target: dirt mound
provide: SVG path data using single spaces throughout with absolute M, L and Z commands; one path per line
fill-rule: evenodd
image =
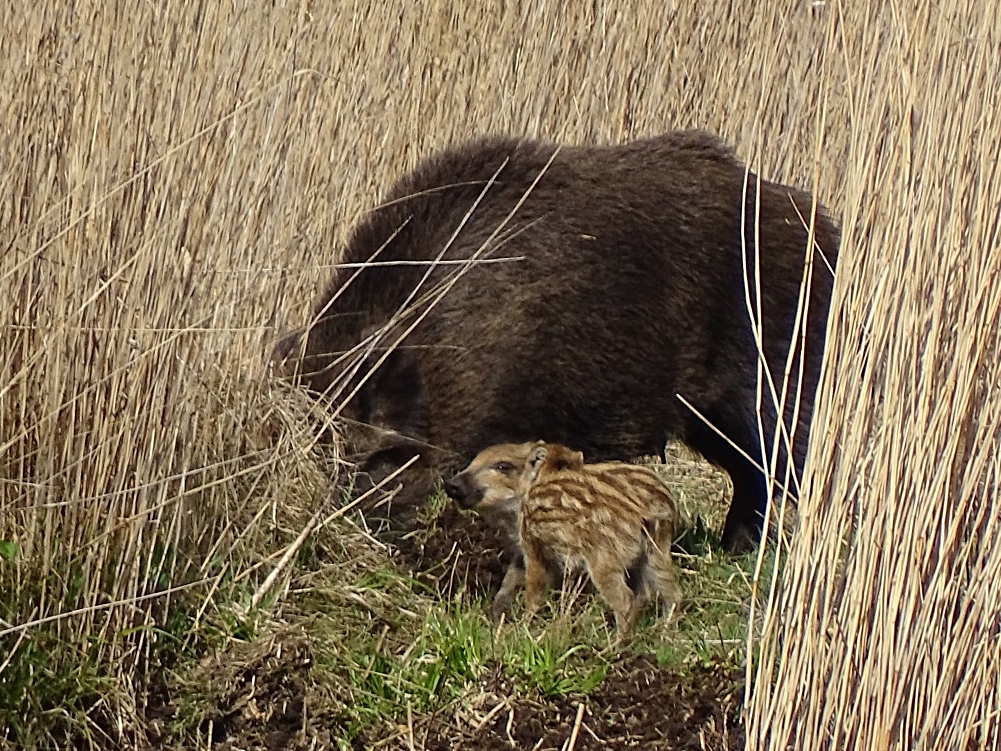
M 631 657 L 611 669 L 602 684 L 586 697 L 527 698 L 505 696 L 509 686 L 499 671 L 484 683 L 484 694 L 475 702 L 482 716 L 467 716 L 461 724 L 443 719 L 431 724 L 424 746 L 428 751 L 513 749 L 558 750 L 571 747 L 578 751 L 617 749 L 657 749 L 711 751 L 738 751 L 744 748 L 744 732 L 740 719 L 743 687 L 741 673 L 732 667 L 702 666 L 690 669 L 683 675 L 659 668 L 651 657 Z
M 462 709 L 415 717 L 388 737 L 357 736 L 351 748 L 364 749 L 378 744 L 387 749 L 424 749 L 428 751 L 484 750 L 525 751 L 644 749 L 680 751 L 742 751 L 745 736 L 740 721 L 743 676 L 736 668 L 717 665 L 692 667 L 683 675 L 660 668 L 650 656 L 632 656 L 612 667 L 603 682 L 587 696 L 534 697 L 513 695 L 511 683 L 499 666 L 480 681 L 481 691 L 462 703 Z M 337 733 L 322 715 L 311 717 L 309 695 L 323 691 L 310 677 L 311 654 L 304 637 L 245 645 L 246 654 L 230 654 L 229 660 L 203 664 L 203 669 L 214 672 L 211 682 L 218 687 L 213 701 L 204 704 L 199 735 L 220 751 L 280 751 L 335 746 Z M 159 748 L 190 748 L 156 744 Z
M 488 524 L 473 514 L 463 513 L 450 503 L 438 515 L 429 529 L 419 529 L 394 542 L 401 561 L 415 578 L 432 588 L 444 599 L 450 599 L 461 590 L 467 597 L 474 598 L 495 593 L 500 587 L 508 562 L 504 537 Z

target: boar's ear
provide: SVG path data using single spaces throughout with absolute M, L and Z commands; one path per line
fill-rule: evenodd
M 429 417 L 425 400 L 423 380 L 417 359 L 413 352 L 402 347 L 396 347 L 387 357 L 361 388 L 359 396 L 364 421 L 380 427 L 388 428 L 406 436 L 423 440 L 428 439 Z M 383 353 L 373 353 L 368 359 L 371 368 L 375 366 Z
M 301 332 L 296 331 L 285 335 L 275 344 L 271 354 L 270 361 L 276 374 L 285 377 L 289 377 L 295 374 L 301 358 L 302 343 Z

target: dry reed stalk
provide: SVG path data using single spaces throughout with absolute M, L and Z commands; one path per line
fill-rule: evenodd
M 997 613 L 1001 611 L 1001 533 L 995 504 L 1001 490 L 1001 367 L 998 359 L 1001 318 L 1001 256 L 997 253 L 1001 180 L 999 173 L 997 32 L 1001 18 L 995 6 L 955 2 L 934 6 L 900 6 L 876 23 L 848 5 L 840 7 L 833 47 L 849 63 L 853 110 L 843 243 L 827 371 L 818 407 L 798 531 L 785 569 L 777 605 L 770 610 L 749 718 L 749 748 L 986 749 L 1001 745 L 1001 665 Z
M 264 357 L 279 328 L 303 319 L 314 290 L 336 261 L 337 240 L 390 180 L 432 149 L 477 132 L 505 131 L 572 142 L 620 141 L 677 127 L 708 126 L 748 153 L 761 141 L 761 172 L 777 179 L 806 183 L 813 174 L 811 120 L 802 117 L 824 88 L 815 71 L 831 12 L 825 5 L 738 3 L 723 9 L 643 3 L 566 4 L 438 5 L 312 3 L 288 6 L 116 0 L 105 3 L 8 3 L 0 7 L 4 139 L 0 145 L 0 344 L 0 540 L 18 544 L 17 563 L 2 568 L 2 590 L 13 627 L 40 619 L 59 640 L 92 645 L 122 689 L 107 701 L 125 738 L 135 729 L 142 666 L 151 659 L 156 626 L 174 604 L 166 597 L 143 599 L 227 569 L 237 577 L 271 555 L 274 529 L 294 535 L 326 493 L 325 460 L 308 425 L 312 407 L 264 377 Z M 848 129 L 824 133 L 833 168 L 821 174 L 820 193 L 836 204 L 843 196 L 837 156 L 848 151 Z M 848 100 L 831 103 L 832 121 L 847 122 Z

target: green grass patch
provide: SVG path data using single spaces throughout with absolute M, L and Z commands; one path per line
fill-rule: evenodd
M 12 633 L 0 638 L 0 662 L 5 663 L 0 678 L 0 727 L 5 733 L 0 738 L 24 748 L 59 744 L 64 737 L 89 737 L 91 722 L 88 716 L 115 684 L 114 678 L 104 673 L 95 655 L 96 645 L 88 649 L 62 638 L 50 628 L 38 627 L 26 632 Z
M 491 593 L 473 599 L 461 588 L 447 599 L 426 583 L 416 580 L 384 555 L 372 557 L 369 566 L 358 558 L 334 562 L 308 574 L 308 585 L 293 588 L 273 623 L 260 626 L 259 642 L 269 633 L 298 634 L 307 641 L 310 658 L 301 678 L 312 724 L 327 728 L 332 744 L 345 749 L 397 737 L 415 716 L 451 713 L 493 676 L 502 676 L 513 696 L 551 698 L 586 696 L 601 685 L 612 665 L 630 655 L 654 655 L 660 667 L 683 672 L 693 666 L 740 665 L 744 661 L 750 581 L 756 557 L 729 557 L 708 542 L 695 553 L 677 555 L 684 599 L 675 621 L 666 625 L 650 607 L 631 642 L 618 646 L 607 605 L 584 586 L 551 592 L 550 604 L 531 622 L 523 620 L 519 597 L 511 622 L 499 626 L 488 617 Z M 177 713 L 174 738 L 205 738 L 208 719 L 218 723 L 234 710 L 234 672 L 206 673 L 203 665 L 186 684 L 185 710 Z M 268 669 L 252 660 L 244 672 Z M 225 663 L 230 658 L 223 650 L 212 659 Z M 239 662 L 245 645 L 240 643 L 232 660 Z M 267 685 L 267 676 L 256 679 Z

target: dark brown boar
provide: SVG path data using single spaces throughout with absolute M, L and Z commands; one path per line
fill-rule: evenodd
M 748 311 L 759 312 L 765 363 L 780 378 L 792 345 L 794 382 L 783 412 L 784 429 L 794 434 L 793 467 L 801 472 L 821 362 L 840 232 L 821 207 L 816 214 L 814 244 L 810 243 L 811 196 L 794 188 L 756 179 L 715 136 L 702 132 L 675 132 L 618 146 L 561 147 L 538 141 L 499 137 L 479 139 L 434 155 L 400 180 L 353 231 L 332 282 L 317 303 L 306 335 L 290 335 L 276 345 L 274 358 L 286 373 L 294 371 L 315 392 L 326 393 L 341 414 L 449 450 L 468 462 L 485 445 L 542 439 L 583 451 L 590 462 L 661 453 L 668 438 L 679 438 L 730 473 L 734 490 L 721 541 L 730 551 L 748 550 L 759 538 L 768 495 L 756 412 L 758 353 Z M 761 409 L 766 445 L 772 445 L 778 413 L 767 388 Z M 813 266 L 806 321 L 798 318 L 801 282 L 808 264 Z M 679 394 L 736 445 L 736 449 L 681 402 Z M 778 458 L 778 476 L 782 478 L 788 455 L 784 444 Z

